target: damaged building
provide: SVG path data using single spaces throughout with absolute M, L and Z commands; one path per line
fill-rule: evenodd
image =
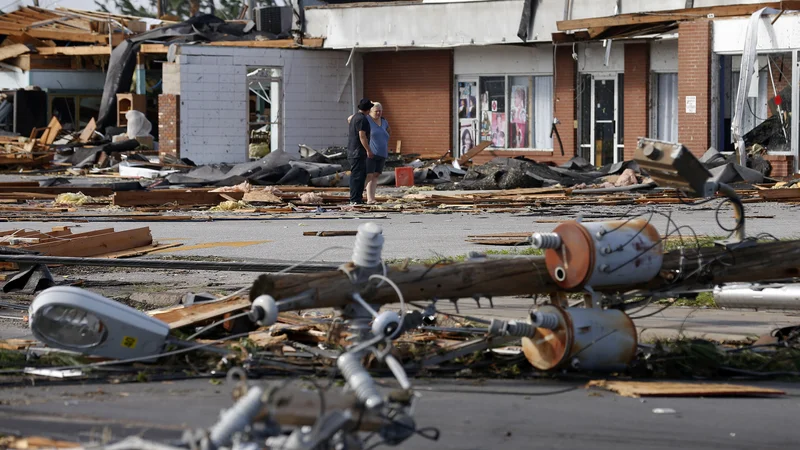
M 273 25 L 272 33 L 245 18 L 225 23 L 235 31 L 212 24 L 204 36 L 169 30 L 180 25 L 167 22 L 140 28 L 135 18 L 114 18 L 125 26 L 109 34 L 94 24 L 85 38 L 99 45 L 79 44 L 68 51 L 59 46 L 49 50 L 36 43 L 25 57 L 51 65 L 56 57 L 98 61 L 100 70 L 86 70 L 71 62 L 68 70 L 82 73 L 81 93 L 59 92 L 38 69 L 26 68 L 18 57 L 4 59 L 0 78 L 2 89 L 19 89 L 34 84 L 47 93 L 50 103 L 35 126 L 44 126 L 50 116 L 74 112 L 83 126 L 84 103 L 100 111 L 99 96 L 104 89 L 118 111 L 121 101 L 146 110 L 161 151 L 199 164 L 245 162 L 279 149 L 296 154 L 302 144 L 316 149 L 346 146 L 346 121 L 361 96 L 381 102 L 393 129 L 389 149 L 423 158 L 459 157 L 483 141 L 489 148 L 472 158 L 477 164 L 499 157 L 520 157 L 558 166 L 577 156 L 598 167 L 631 159 L 639 136 L 683 143 L 699 156 L 712 147 L 724 153 L 734 153 L 739 139 L 747 152 L 761 156 L 771 165 L 771 176 L 786 176 L 797 170 L 797 120 L 792 114 L 798 44 L 792 32 L 799 2 L 664 1 L 660 2 L 498 0 L 491 2 L 425 0 L 410 2 L 342 2 L 294 6 L 294 17 Z M 133 62 L 148 69 L 145 84 L 109 82 L 108 72 L 134 72 Z M 126 41 L 133 43 L 122 70 L 110 51 Z M 16 45 L 20 35 L 47 38 L 42 32 L 8 28 L 10 44 Z M 754 71 L 740 90 L 743 55 Z M 753 28 L 755 49 L 745 51 L 744 29 Z M 67 95 L 72 108 L 53 107 L 56 97 Z M 122 126 L 122 120 L 99 120 L 104 126 Z M 78 19 L 58 16 L 59 24 Z M 40 15 L 47 10 L 29 9 Z

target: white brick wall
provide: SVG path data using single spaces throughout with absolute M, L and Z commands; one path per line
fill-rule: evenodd
M 288 152 L 298 152 L 298 145 L 303 144 L 319 149 L 334 146 L 345 146 L 347 141 L 346 119 L 352 112 L 349 76 L 350 68 L 345 66 L 349 53 L 341 51 L 328 51 L 192 46 L 182 46 L 178 60 L 180 69 L 180 87 L 181 145 L 181 156 L 189 158 L 198 164 L 243 162 L 248 160 L 247 90 L 246 83 L 247 67 L 278 67 L 283 69 L 282 86 L 283 127 L 281 131 L 283 148 Z M 344 92 L 339 96 L 346 81 Z

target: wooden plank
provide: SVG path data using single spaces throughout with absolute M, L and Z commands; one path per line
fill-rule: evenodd
M 0 186 L 0 193 L 13 194 L 21 194 L 21 198 L 25 194 L 49 194 L 55 196 L 62 193 L 72 193 L 81 192 L 89 196 L 96 197 L 113 195 L 114 191 L 111 187 L 101 187 L 71 186 L 67 185 L 65 186 L 31 187 L 4 187 Z
M 15 44 L 3 47 L 0 47 L 0 61 L 4 61 L 8 59 L 15 58 L 19 56 L 31 52 L 30 48 L 24 44 Z
M 55 232 L 42 233 L 44 238 L 39 242 L 43 244 L 53 242 L 62 242 L 66 240 L 104 235 L 116 232 L 112 227 L 104 229 L 73 234 L 71 233 L 53 233 Z
M 92 117 L 87 125 L 81 133 L 79 137 L 79 142 L 84 143 L 88 142 L 92 137 L 96 129 L 96 121 Z
M 3 24 L 0 27 L 0 34 L 6 34 L 15 36 L 19 36 L 23 34 L 27 34 L 32 37 L 40 39 L 59 41 L 80 42 L 106 44 L 108 43 L 108 37 L 105 35 L 98 35 L 86 32 L 87 33 L 76 32 L 61 30 L 57 30 L 50 28 L 37 28 L 24 30 L 20 27 L 13 27 Z
M 175 329 L 224 316 L 226 314 L 251 308 L 251 301 L 245 297 L 235 297 L 233 298 L 220 302 L 200 303 L 187 306 L 181 306 L 168 308 L 159 310 L 149 311 L 147 314 L 168 324 L 171 329 Z
M 54 47 L 56 43 L 41 40 L 33 37 L 25 33 L 23 33 L 18 36 L 8 36 L 4 42 L 5 43 L 6 41 L 11 43 L 24 44 L 34 47 Z
M 58 133 L 62 130 L 62 126 L 58 119 L 54 115 L 41 137 L 39 141 L 48 146 L 52 145 L 57 137 Z
M 229 47 L 263 48 L 296 48 L 300 46 L 291 39 L 276 39 L 278 40 L 250 41 L 218 41 L 201 44 L 201 45 Z M 302 45 L 305 48 L 322 48 L 324 41 L 322 38 L 305 38 Z
M 781 188 L 776 189 L 769 189 L 759 190 L 757 194 L 762 198 L 766 200 L 795 200 L 800 199 L 800 188 L 789 188 L 785 189 Z
M 713 396 L 736 397 L 768 397 L 785 395 L 784 391 L 776 389 L 740 385 L 726 384 L 674 382 L 648 382 L 593 380 L 588 383 L 587 387 L 596 387 L 609 390 L 623 396 L 636 398 L 645 396 L 672 397 L 709 397 Z
M 303 236 L 331 237 L 344 236 L 354 236 L 357 234 L 357 230 L 343 230 L 341 231 L 307 231 L 303 232 Z
M 767 2 L 755 4 L 743 4 L 660 11 L 656 14 L 644 13 L 634 13 L 595 18 L 558 21 L 557 26 L 558 31 L 566 31 L 595 28 L 676 21 L 681 21 L 706 18 L 709 14 L 713 14 L 715 18 L 726 17 L 747 16 L 765 7 L 793 10 L 800 9 L 800 1 L 785 1 L 781 2 Z
M 484 141 L 470 149 L 468 151 L 465 155 L 461 156 L 458 160 L 459 165 L 463 166 L 471 159 L 480 153 L 490 145 L 491 145 L 491 141 Z
M 24 181 L 18 181 L 16 182 L 4 182 L 0 183 L 0 187 L 14 187 L 18 188 L 23 187 L 36 187 L 40 186 L 39 182 L 33 181 L 28 182 Z
M 106 55 L 110 55 L 111 51 L 111 47 L 107 45 L 101 46 L 90 45 L 88 46 L 60 47 L 40 47 L 36 48 L 37 54 L 45 56 L 63 55 L 74 56 L 85 56 Z
M 140 53 L 147 54 L 167 54 L 169 46 L 162 44 L 152 44 L 144 43 L 140 45 Z
M 177 247 L 184 245 L 183 243 L 174 243 L 170 244 L 160 244 L 150 245 L 122 251 L 105 254 L 97 255 L 94 257 L 103 258 L 118 259 L 139 256 L 166 249 Z
M 144 227 L 135 229 L 88 237 L 28 246 L 27 249 L 45 252 L 49 255 L 54 256 L 88 257 L 146 246 L 152 244 L 152 236 L 148 227 Z
M 177 190 L 170 189 L 166 190 L 146 191 L 126 191 L 114 193 L 112 200 L 114 205 L 125 207 L 146 206 L 154 206 L 174 203 L 180 205 L 217 205 L 224 200 L 220 193 L 192 190 Z M 242 199 L 245 193 L 241 192 L 228 192 L 227 195 L 238 200 Z

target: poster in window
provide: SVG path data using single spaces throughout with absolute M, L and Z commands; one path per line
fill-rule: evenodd
M 460 132 L 459 136 L 460 148 L 460 155 L 466 154 L 469 150 L 475 146 L 477 142 L 475 138 L 476 136 L 477 121 L 473 119 L 460 120 Z
M 458 99 L 458 115 L 459 119 L 473 119 L 477 117 L 477 106 L 476 102 L 477 82 L 458 82 L 458 89 L 459 94 Z
M 481 141 L 492 141 L 492 122 L 490 114 L 486 109 L 482 113 L 480 128 Z
M 512 148 L 528 148 L 528 128 L 527 124 L 523 123 L 514 123 L 511 128 L 513 136 Z
M 525 124 L 528 122 L 527 107 L 527 86 L 512 86 L 511 95 L 512 95 L 511 104 L 511 123 L 518 124 Z
M 491 139 L 493 147 L 502 148 L 506 148 L 506 132 L 507 128 L 506 123 L 506 113 L 492 113 L 491 130 Z

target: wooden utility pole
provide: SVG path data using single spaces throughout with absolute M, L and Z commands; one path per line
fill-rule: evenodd
M 163 15 L 163 1 L 165 0 L 157 0 L 157 18 L 160 19 Z
M 552 281 L 546 267 L 544 257 L 532 256 L 471 261 L 430 267 L 419 265 L 405 267 L 395 266 L 389 268 L 387 276 L 397 284 L 406 301 L 437 299 L 442 300 L 539 294 L 548 294 L 562 290 Z M 616 289 L 605 288 L 601 291 L 669 288 L 677 277 L 692 277 L 674 286 L 711 286 L 718 283 L 766 281 L 800 277 L 800 240 L 756 244 L 749 247 L 731 250 L 720 247 L 709 247 L 696 250 L 673 251 L 665 255 L 660 275 L 645 286 L 621 286 Z M 357 289 L 343 272 L 335 271 L 316 274 L 260 275 L 250 290 L 250 300 L 262 294 L 268 294 L 279 300 L 294 296 L 298 299 L 280 310 L 339 307 L 352 303 L 351 294 Z M 379 287 L 372 283 L 359 292 L 369 303 L 380 304 L 395 303 L 399 299 L 392 287 L 385 283 Z

